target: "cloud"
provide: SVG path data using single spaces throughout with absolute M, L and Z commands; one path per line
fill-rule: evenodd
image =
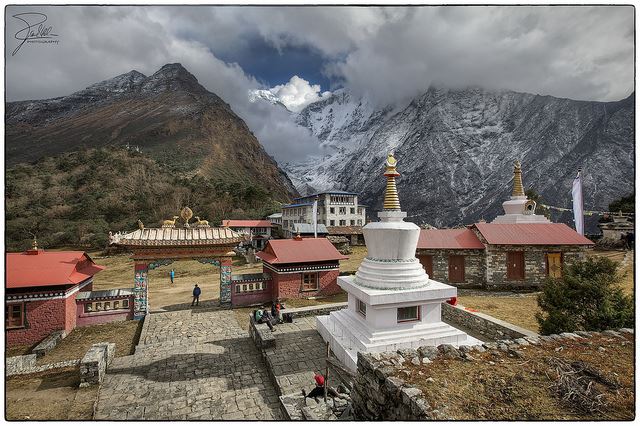
M 272 93 L 276 95 L 285 106 L 290 110 L 296 112 L 300 111 L 306 106 L 311 103 L 331 95 L 330 91 L 321 92 L 320 85 L 312 85 L 306 80 L 294 75 L 286 84 L 278 85 L 269 89 Z

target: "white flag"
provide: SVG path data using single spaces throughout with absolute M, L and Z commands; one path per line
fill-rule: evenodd
M 317 197 L 314 201 L 312 209 L 313 224 L 314 230 L 314 238 L 317 238 L 317 213 L 318 205 L 318 201 Z
M 584 235 L 584 225 L 583 202 L 582 184 L 581 177 L 581 171 L 579 170 L 577 175 L 573 182 L 572 189 L 572 194 L 573 206 L 575 229 L 579 234 Z

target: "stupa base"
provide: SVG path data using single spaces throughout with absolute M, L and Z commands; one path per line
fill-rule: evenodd
M 408 348 L 416 349 L 421 346 L 437 346 L 441 344 L 450 344 L 454 346 L 479 344 L 482 342 L 441 321 L 426 324 L 422 323 L 404 324 L 390 329 L 372 330 L 358 315 L 348 309 L 344 309 L 327 315 L 316 317 L 316 328 L 326 342 L 328 342 L 336 358 L 341 361 L 343 365 L 353 372 L 357 370 L 357 352 L 385 352 Z

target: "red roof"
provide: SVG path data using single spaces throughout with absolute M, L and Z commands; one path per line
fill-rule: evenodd
M 489 244 L 518 245 L 594 245 L 592 241 L 581 235 L 566 225 L 561 223 L 539 223 L 511 224 L 481 223 L 473 224 Z
M 340 253 L 331 243 L 327 238 L 305 238 L 297 239 L 282 239 L 270 240 L 264 250 L 257 253 L 256 256 L 270 264 L 310 263 L 340 260 L 349 258 Z
M 92 259 L 85 253 L 81 251 L 50 251 L 38 250 L 36 254 L 32 250 L 22 253 L 6 253 L 6 288 L 19 288 L 64 285 L 74 285 L 86 280 L 105 268 L 94 263 Z
M 269 228 L 273 226 L 270 220 L 223 220 L 221 224 L 225 227 L 240 227 L 238 228 L 247 227 L 264 227 Z
M 485 247 L 472 230 L 467 228 L 462 228 L 458 229 L 424 229 L 420 231 L 420 235 L 417 247 L 419 249 L 484 249 Z

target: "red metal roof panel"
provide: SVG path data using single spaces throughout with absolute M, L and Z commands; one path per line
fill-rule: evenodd
M 489 244 L 518 245 L 594 245 L 592 241 L 581 235 L 566 225 L 561 223 L 536 223 L 514 224 L 478 223 L 474 225 Z
M 417 247 L 419 249 L 484 249 L 485 247 L 472 230 L 467 228 L 462 228 L 458 229 L 421 229 Z
M 77 284 L 91 277 L 96 273 L 106 268 L 95 264 L 86 253 L 79 251 L 62 251 L 58 252 L 39 250 L 36 254 L 32 251 L 21 253 L 6 253 L 6 288 L 34 287 Z
M 284 264 L 297 263 L 318 262 L 340 260 L 349 258 L 343 255 L 325 238 L 307 238 L 297 239 L 278 239 L 269 241 L 265 250 L 257 253 L 256 256 L 268 263 L 273 264 Z M 269 246 L 273 252 L 273 255 L 266 250 Z

